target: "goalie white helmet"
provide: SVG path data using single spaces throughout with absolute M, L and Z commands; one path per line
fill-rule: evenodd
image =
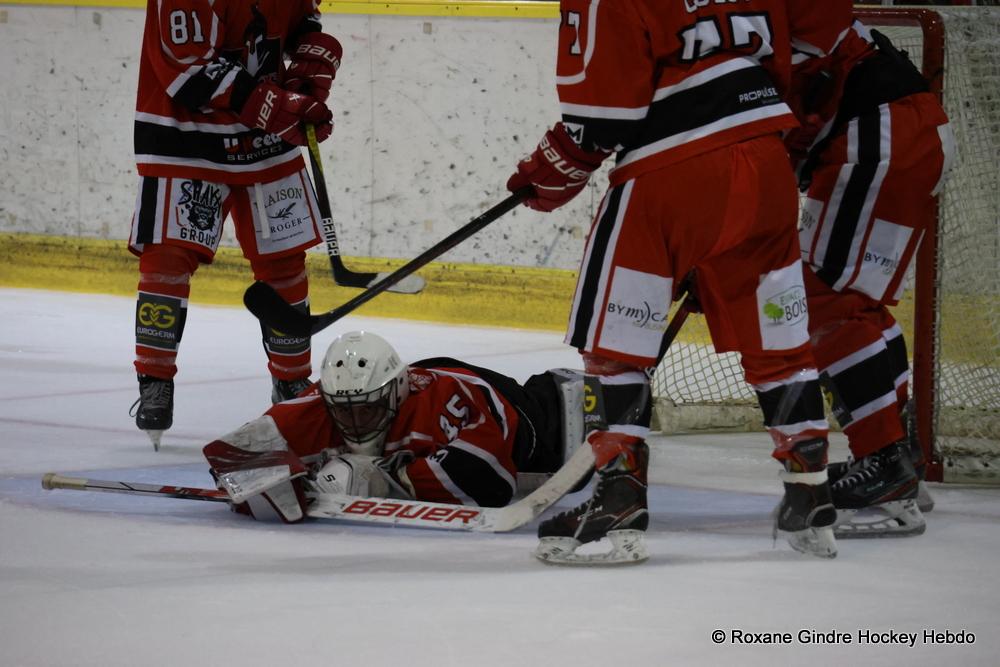
M 409 392 L 408 366 L 402 363 L 394 348 L 378 335 L 363 331 L 344 333 L 330 344 L 322 364 L 320 388 L 327 407 L 348 448 L 355 453 L 373 456 L 381 455 L 388 428 Z

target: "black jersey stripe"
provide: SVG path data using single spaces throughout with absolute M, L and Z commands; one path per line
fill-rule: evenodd
M 570 345 L 579 349 L 585 349 L 591 321 L 597 315 L 594 310 L 600 279 L 606 263 L 611 260 L 607 256 L 611 238 L 619 215 L 619 210 L 624 189 L 624 185 L 612 187 L 607 196 L 608 203 L 603 214 L 596 223 L 591 235 L 591 252 L 586 264 L 583 268 L 584 276 L 576 297 L 577 301 L 577 311 L 571 335 Z

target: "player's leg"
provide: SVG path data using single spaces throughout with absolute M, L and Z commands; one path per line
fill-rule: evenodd
M 646 498 L 648 451 L 646 444 L 651 410 L 649 382 L 643 369 L 655 361 L 663 335 L 673 287 L 670 263 L 658 216 L 650 218 L 650 196 L 661 196 L 664 174 L 656 173 L 613 187 L 606 196 L 589 235 L 578 279 L 566 341 L 584 353 L 583 422 L 587 442 L 594 452 L 597 483 L 591 497 L 581 505 L 540 524 L 538 533 L 541 540 L 536 556 L 549 562 L 588 563 L 641 563 L 647 556 L 643 533 L 648 525 Z M 586 555 L 575 553 L 578 546 L 607 537 L 613 546 L 609 552 Z M 661 199 L 653 208 L 666 206 Z
M 586 443 L 594 451 L 597 482 L 591 497 L 582 504 L 543 522 L 537 531 L 541 541 L 535 555 L 545 561 L 588 563 L 639 563 L 648 557 L 644 537 L 649 522 L 647 500 L 648 447 L 644 441 L 648 433 L 651 406 L 648 379 L 644 372 L 633 365 L 584 352 L 584 377 L 583 421 L 587 430 Z M 611 542 L 611 550 L 601 554 L 585 555 L 575 553 L 579 546 L 606 538 Z
M 782 465 L 785 494 L 776 512 L 776 530 L 783 531 L 794 549 L 822 557 L 837 555 L 831 527 L 836 518 L 827 477 L 827 431 L 818 376 L 809 347 L 808 318 L 795 224 L 796 200 L 794 181 L 782 149 L 768 137 L 733 147 L 728 193 L 732 205 L 725 213 L 731 241 L 696 266 L 698 294 L 717 351 L 741 351 L 745 378 L 756 391 L 766 426 L 775 445 L 773 455 Z
M 908 363 L 902 335 L 885 306 L 895 304 L 903 289 L 906 271 L 926 228 L 933 223 L 933 191 L 941 185 L 951 154 L 950 130 L 936 100 L 927 95 L 914 95 L 864 114 L 849 123 L 844 133 L 833 141 L 822 157 L 804 205 L 802 244 L 810 268 L 807 272 L 812 336 L 817 358 L 833 398 L 834 410 L 849 439 L 855 463 L 835 467 L 834 500 L 839 509 L 852 510 L 876 506 L 891 517 L 866 529 L 883 531 L 888 525 L 896 534 L 920 534 L 925 526 L 912 501 L 919 489 L 903 418 L 908 386 Z
M 884 307 L 865 295 L 851 291 L 835 292 L 806 269 L 806 282 L 809 299 L 813 350 L 831 399 L 834 413 L 848 438 L 854 460 L 852 464 L 837 466 L 832 484 L 834 504 L 840 510 L 856 510 L 877 506 L 888 518 L 878 520 L 879 531 L 897 534 L 918 534 L 923 532 L 925 523 L 913 501 L 917 495 L 918 479 L 913 466 L 900 413 L 893 360 L 882 332 L 896 324 Z M 852 512 L 841 512 L 837 535 L 847 536 L 852 530 Z M 859 530 L 870 532 L 876 528 L 866 523 Z
M 163 431 L 171 427 L 173 418 L 173 379 L 177 371 L 176 358 L 185 324 L 191 277 L 201 262 L 211 260 L 219 242 L 223 217 L 223 201 L 228 192 L 226 186 L 195 180 L 145 177 L 140 179 L 139 193 L 129 243 L 129 249 L 140 257 L 137 306 L 135 316 L 135 365 L 140 387 L 140 397 L 133 406 L 137 426 L 148 433 L 157 449 Z
M 319 215 L 311 183 L 304 169 L 294 174 L 271 182 L 234 190 L 233 218 L 236 224 L 236 233 L 244 254 L 251 263 L 255 278 L 270 285 L 288 302 L 304 312 L 309 313 L 308 282 L 305 265 L 305 250 L 319 243 Z M 293 398 L 310 384 L 311 364 L 311 338 L 288 335 L 261 322 L 262 343 L 268 359 L 268 369 L 272 377 L 272 402 L 278 402 Z

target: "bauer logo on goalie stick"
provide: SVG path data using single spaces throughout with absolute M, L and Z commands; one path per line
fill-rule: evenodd
M 453 508 L 447 507 L 431 507 L 424 505 L 393 501 L 357 500 L 352 502 L 343 509 L 344 514 L 379 516 L 391 516 L 404 520 L 413 520 L 443 522 L 461 522 L 466 524 L 480 516 L 480 510 L 459 506 Z

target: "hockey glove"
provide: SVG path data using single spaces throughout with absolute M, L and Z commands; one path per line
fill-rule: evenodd
M 342 54 L 342 47 L 338 40 L 332 36 L 321 32 L 312 32 L 304 36 L 293 53 L 285 77 L 284 86 L 286 90 L 312 96 L 322 103 L 327 100 L 331 86 L 341 62 Z
M 610 153 L 603 151 L 590 152 L 583 149 L 569 136 L 562 123 L 558 123 L 545 134 L 534 152 L 518 164 L 517 172 L 508 179 L 507 187 L 512 193 L 526 186 L 534 187 L 535 195 L 524 201 L 526 206 L 539 211 L 548 212 L 556 209 L 567 203 L 585 187 L 590 175 Z
M 240 121 L 249 128 L 257 128 L 276 135 L 286 142 L 300 146 L 306 144 L 307 140 L 304 129 L 304 124 L 313 124 L 316 128 L 317 140 L 321 142 L 330 136 L 333 128 L 332 114 L 325 104 L 312 97 L 299 94 L 285 90 L 273 84 L 264 82 L 257 86 L 250 95 L 239 113 Z
M 274 514 L 287 524 L 303 520 L 306 500 L 297 479 L 307 474 L 307 468 L 294 453 L 284 449 L 276 450 L 255 451 L 235 446 L 222 440 L 217 440 L 204 447 L 203 452 L 211 467 L 210 471 L 218 487 L 226 491 L 232 501 L 234 510 L 260 519 Z
M 398 453 L 386 459 L 357 454 L 345 454 L 333 457 L 316 472 L 315 478 L 306 482 L 306 497 L 316 497 L 324 494 L 351 495 L 367 497 L 412 498 L 411 493 L 402 485 L 397 477 L 400 468 L 412 459 L 412 453 L 408 452 L 402 457 Z

